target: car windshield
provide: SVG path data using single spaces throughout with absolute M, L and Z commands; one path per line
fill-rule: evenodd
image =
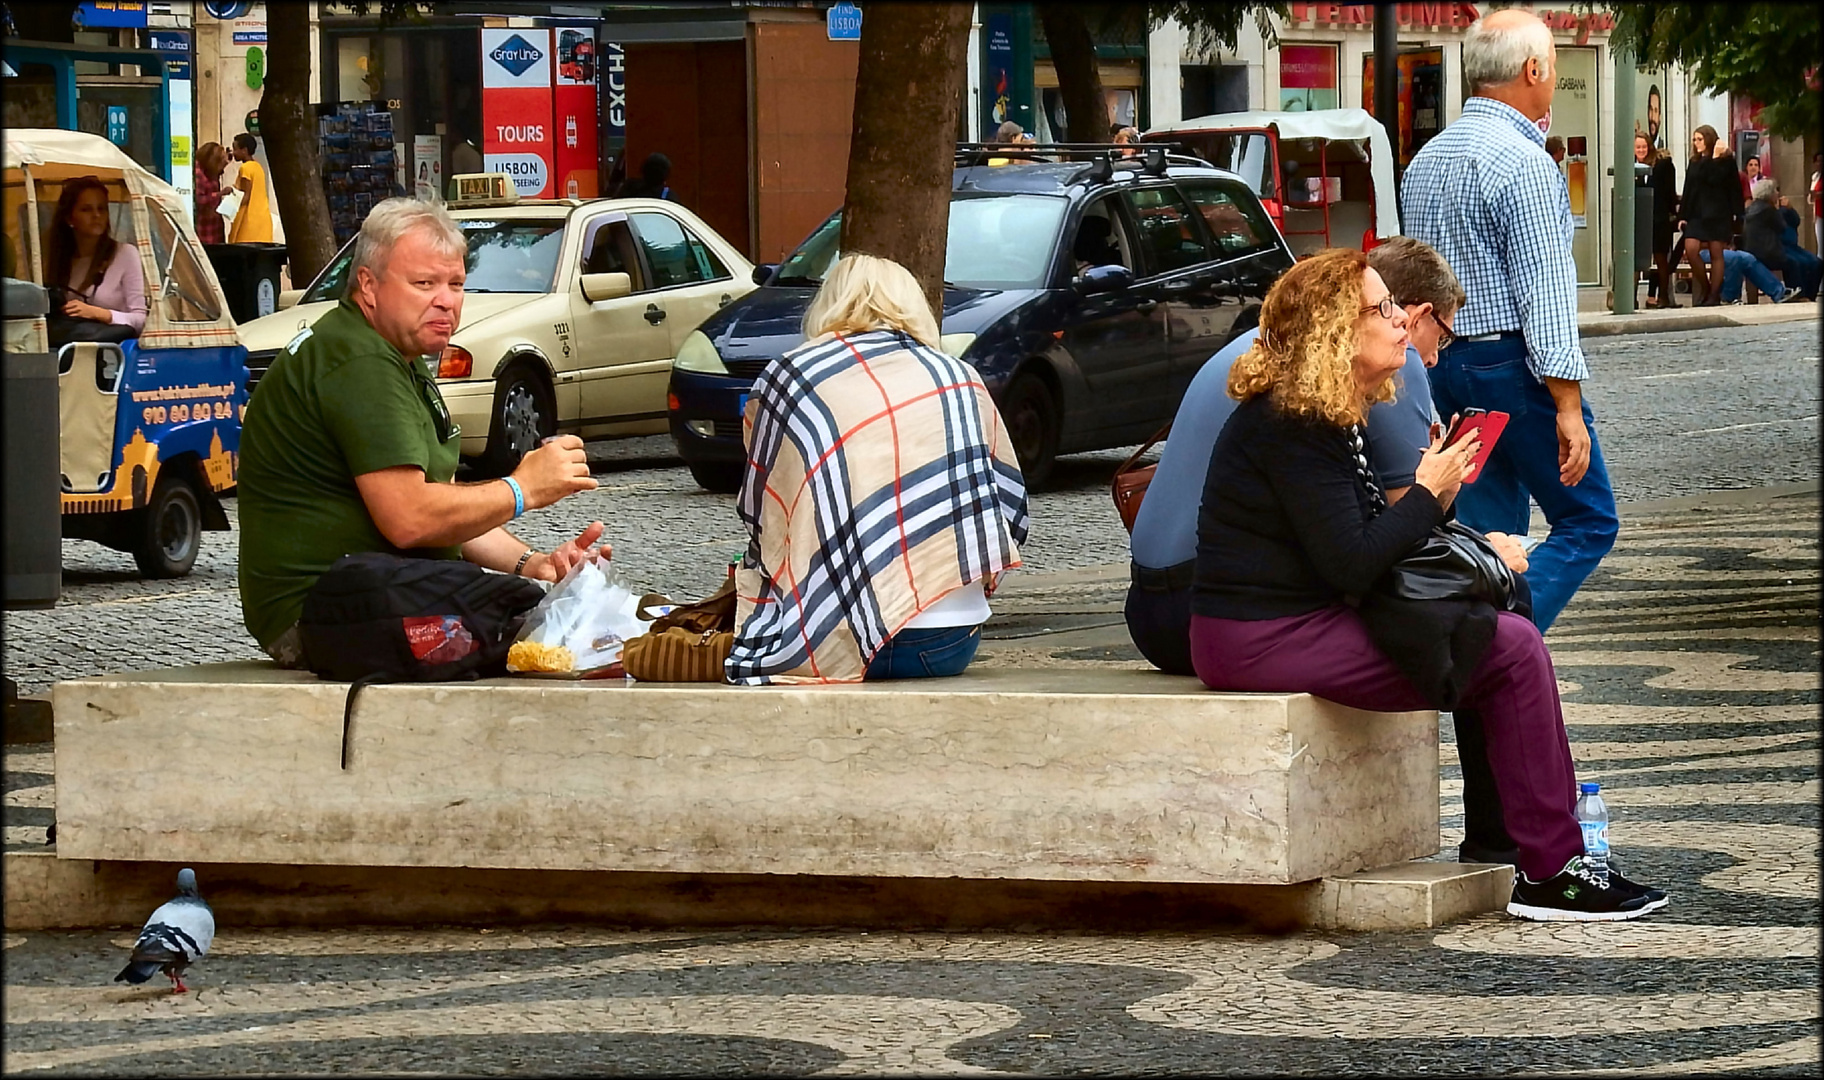
M 547 293 L 552 288 L 563 231 L 563 221 L 523 220 L 457 220 L 467 242 L 465 293 Z M 351 240 L 300 302 L 334 301 L 342 298 L 347 284 L 355 245 Z
M 946 283 L 965 287 L 1001 289 L 1039 286 L 1043 282 L 1067 202 L 1063 197 L 1036 195 L 997 195 L 953 198 L 950 207 L 945 270 Z M 840 255 L 840 212 L 836 213 L 786 259 L 771 282 L 778 285 L 815 286 Z

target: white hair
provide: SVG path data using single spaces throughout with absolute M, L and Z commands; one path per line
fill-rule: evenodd
M 355 242 L 349 280 L 353 280 L 354 271 L 364 267 L 377 276 L 383 272 L 395 246 L 407 233 L 422 231 L 437 252 L 447 257 L 464 257 L 467 252 L 466 238 L 442 205 L 412 198 L 394 197 L 375 204 L 365 220 Z
M 1772 202 L 1776 201 L 1778 193 L 1778 184 L 1771 178 L 1764 177 L 1755 181 L 1751 187 L 1751 195 L 1754 200 Z
M 1464 79 L 1473 92 L 1511 82 L 1519 77 L 1528 61 L 1538 59 L 1549 68 L 1553 50 L 1552 32 L 1538 19 L 1517 20 L 1514 24 L 1489 28 L 1485 17 L 1476 21 L 1468 30 L 1463 46 L 1462 62 Z

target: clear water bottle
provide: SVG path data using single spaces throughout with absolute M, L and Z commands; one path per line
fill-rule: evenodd
M 1600 785 L 1592 781 L 1579 784 L 1580 796 L 1575 807 L 1575 813 L 1581 830 L 1586 861 L 1590 867 L 1606 885 L 1608 880 L 1610 847 L 1608 835 L 1609 813 L 1600 793 Z

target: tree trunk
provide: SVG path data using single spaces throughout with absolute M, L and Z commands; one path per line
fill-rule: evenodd
M 1112 141 L 1108 128 L 1110 121 L 1107 102 L 1100 76 L 1093 38 L 1082 6 L 1068 3 L 1042 3 L 1037 5 L 1059 83 L 1059 90 L 1066 113 L 1067 130 L 1066 141 L 1076 143 L 1107 143 Z
M 272 171 L 274 193 L 286 236 L 290 278 L 295 287 L 303 288 L 336 255 L 333 227 L 320 172 L 317 121 L 310 103 L 310 5 L 305 3 L 274 3 L 267 5 L 271 47 L 260 107 L 260 125 Z
M 971 18 L 969 3 L 895 3 L 868 5 L 863 22 L 841 238 L 841 249 L 891 259 L 906 267 L 919 281 L 941 324 L 945 256 L 957 110 L 962 107 L 958 71 L 964 64 Z

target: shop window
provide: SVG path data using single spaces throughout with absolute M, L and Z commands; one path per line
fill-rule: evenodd
M 1273 227 L 1257 203 L 1237 186 L 1217 181 L 1183 181 L 1180 186 L 1201 215 L 1219 255 L 1225 258 L 1248 254 L 1272 247 Z
M 221 311 L 213 288 L 178 227 L 157 203 L 147 199 L 146 206 L 151 225 L 152 248 L 157 269 L 156 277 L 164 282 L 163 290 L 159 290 L 157 280 L 147 281 L 155 296 L 162 295 L 167 319 L 176 322 L 213 322 L 221 319 Z
M 1175 190 L 1170 188 L 1147 188 L 1127 191 L 1124 195 L 1138 222 L 1141 247 L 1151 252 L 1154 273 L 1166 273 L 1185 268 L 1207 260 L 1209 256 L 1192 220 L 1192 212 Z
M 651 287 L 657 289 L 696 283 L 727 275 L 724 269 L 719 276 L 712 272 L 720 267 L 711 260 L 700 260 L 693 251 L 693 245 L 700 248 L 701 244 L 688 234 L 679 223 L 667 215 L 655 213 L 632 214 L 634 227 L 644 248 L 652 276 Z

